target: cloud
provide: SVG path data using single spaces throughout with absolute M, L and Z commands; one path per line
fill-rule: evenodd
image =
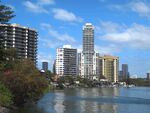
M 48 13 L 48 11 L 41 6 L 37 4 L 33 3 L 29 1 L 25 1 L 27 2 L 24 2 L 24 5 L 27 9 L 28 10 L 31 12 L 38 13 Z
M 113 4 L 109 5 L 110 10 L 111 9 L 115 9 L 116 11 L 116 9 L 120 11 L 131 11 L 137 13 L 139 16 L 144 17 L 148 17 L 146 18 L 150 19 L 150 3 L 145 1 L 140 0 L 142 1 L 136 0 L 131 0 L 131 1 L 125 4 Z
M 62 21 L 73 22 L 81 22 L 84 20 L 80 17 L 77 17 L 75 14 L 64 9 L 54 8 L 52 11 L 54 15 L 54 18 Z
M 99 0 L 99 2 L 106 2 L 108 0 Z
M 98 33 L 104 33 L 113 32 L 122 31 L 123 28 L 127 26 L 123 25 L 120 26 L 119 24 L 111 22 L 112 21 L 101 21 L 99 26 L 95 26 L 96 30 L 96 33 L 100 34 Z
M 71 36 L 66 33 L 60 33 L 54 29 L 52 27 L 50 24 L 42 23 L 41 25 L 42 29 L 48 30 L 48 34 L 52 37 L 53 37 L 58 40 L 63 42 L 70 43 L 75 43 L 76 42 L 75 38 Z
M 55 3 L 54 0 L 36 0 L 38 1 L 34 3 L 30 1 L 26 1 L 23 3 L 24 5 L 27 9 L 28 10 L 31 12 L 36 13 L 49 13 L 47 9 L 45 8 L 44 7 L 44 6 L 54 4 Z
M 145 26 L 143 25 L 137 24 L 135 23 L 128 27 L 123 25 L 116 25 L 116 23 L 112 24 L 111 22 L 109 27 L 108 23 L 107 26 L 102 28 L 101 27 L 103 26 L 98 26 L 99 29 L 96 30 L 103 29 L 103 31 L 102 31 L 101 32 L 100 37 L 99 35 L 99 39 L 111 42 L 112 43 L 119 44 L 130 47 L 141 49 L 150 49 L 150 37 L 149 39 L 150 33 L 150 27 Z M 116 27 L 110 25 L 121 26 L 119 27 L 120 28 Z M 112 29 L 113 30 L 108 30 L 108 29 Z M 95 31 L 98 32 L 100 31 Z M 103 32 L 103 34 L 101 33 Z
M 147 17 L 150 18 L 150 4 L 149 3 L 145 3 L 140 1 L 138 2 L 131 2 L 129 5 L 129 6 L 131 9 L 133 11 L 137 13 L 141 16 Z
M 41 46 L 45 48 L 49 48 L 54 49 L 60 46 L 61 45 L 63 45 L 61 42 L 52 40 L 53 39 L 44 38 L 40 38 L 39 41 L 40 41 L 42 45 Z
M 119 49 L 118 46 L 111 44 L 109 45 L 103 46 L 95 45 L 95 51 L 98 52 L 103 55 L 109 55 L 107 54 L 111 55 L 109 54 L 113 55 L 115 53 L 116 53 L 120 51 L 120 47 Z
M 55 3 L 55 1 L 53 0 L 39 0 L 38 3 L 40 5 L 50 5 Z

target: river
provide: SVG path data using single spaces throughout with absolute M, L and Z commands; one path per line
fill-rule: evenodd
M 29 106 L 29 105 L 23 108 L 19 113 L 150 113 L 150 88 L 146 87 L 133 87 L 131 88 L 85 88 L 67 89 L 59 91 L 56 91 L 50 92 L 46 94 L 40 99 L 36 105 L 37 106 Z

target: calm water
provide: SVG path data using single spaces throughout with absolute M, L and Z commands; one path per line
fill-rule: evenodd
M 38 102 L 36 107 L 34 108 L 39 109 L 43 111 L 39 113 L 150 113 L 150 88 L 136 87 L 132 88 L 93 88 L 73 89 L 67 89 L 63 91 L 57 91 L 48 93 L 41 98 Z M 33 113 L 33 109 L 32 112 L 30 113 Z M 37 113 L 36 109 L 35 112 Z M 26 112 L 29 113 L 29 112 L 30 111 Z M 30 108 L 29 106 L 28 109 Z

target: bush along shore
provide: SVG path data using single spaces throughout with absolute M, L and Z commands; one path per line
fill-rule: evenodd
M 0 66 L 0 113 L 6 113 L 11 112 L 17 108 L 18 108 L 24 105 L 25 103 L 30 102 L 34 103 L 47 91 L 49 87 L 48 82 L 44 76 L 42 76 L 42 75 L 31 60 L 27 59 L 23 59 L 21 60 L 17 60 L 3 61 Z

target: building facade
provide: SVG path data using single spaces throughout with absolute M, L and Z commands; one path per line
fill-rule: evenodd
M 70 48 L 72 47 L 68 45 L 64 45 L 66 46 L 63 46 L 63 48 L 57 48 L 56 63 L 56 74 L 60 76 L 76 76 L 77 74 L 77 49 Z
M 150 80 L 150 72 L 147 72 L 147 80 Z
M 42 68 L 44 71 L 48 71 L 48 62 L 42 62 Z
M 0 40 L 2 41 L 3 45 L 3 46 L 5 49 L 10 48 L 15 48 L 17 53 L 17 58 L 19 59 L 26 58 L 30 58 L 36 65 L 37 59 L 37 43 L 38 33 L 33 29 L 26 27 L 21 26 L 17 24 L 0 24 L 0 29 L 2 29 L 1 32 Z
M 122 64 L 122 79 L 125 80 L 129 77 L 128 66 L 128 64 Z
M 83 49 L 81 57 L 83 58 L 81 58 L 82 62 L 81 60 L 82 63 L 81 64 L 82 68 L 81 66 L 82 70 L 81 75 L 86 78 L 92 78 L 92 77 L 94 74 L 94 68 L 93 70 L 94 60 L 93 62 L 95 52 L 94 49 L 94 26 L 90 23 L 86 23 L 83 27 Z
M 100 76 L 102 76 L 110 82 L 117 82 L 118 81 L 118 77 L 119 65 L 119 58 L 118 57 L 105 55 L 106 56 L 103 56 L 99 57 L 99 70 Z

